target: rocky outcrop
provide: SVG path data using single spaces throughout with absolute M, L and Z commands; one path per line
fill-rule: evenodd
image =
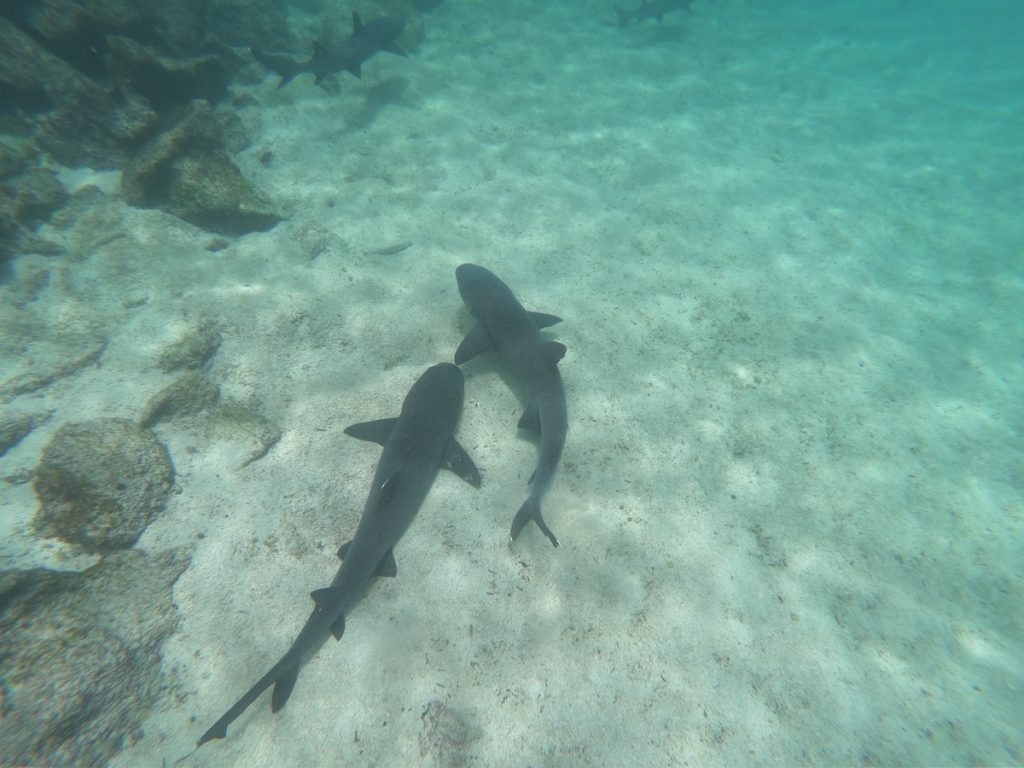
M 92 421 L 65 425 L 55 434 L 46 448 L 36 472 L 34 487 L 42 505 L 33 520 L 33 527 L 42 534 L 56 537 L 86 552 L 106 553 L 133 546 L 148 525 L 163 509 L 172 488 L 174 471 L 168 452 L 151 431 L 124 419 L 99 419 Z
M 40 569 L 0 572 L 0 746 L 0 765 L 102 766 L 139 732 L 144 717 L 167 685 L 160 668 L 161 645 L 176 627 L 177 615 L 172 593 L 173 583 L 188 565 L 188 558 L 176 552 L 150 556 L 134 550 L 112 554 L 84 573 L 66 573 Z

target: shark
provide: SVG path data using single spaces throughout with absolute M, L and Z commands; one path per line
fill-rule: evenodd
M 387 51 L 404 57 L 408 55 L 396 44 L 396 39 L 404 29 L 405 23 L 401 17 L 385 16 L 363 24 L 358 13 L 353 12 L 353 33 L 336 47 L 329 48 L 316 41 L 313 45 L 314 49 L 312 57 L 304 62 L 297 61 L 286 55 L 266 52 L 255 49 L 249 49 L 258 62 L 277 73 L 281 78 L 277 87 L 281 88 L 297 75 L 308 72 L 315 74 L 315 83 L 319 85 L 326 76 L 346 70 L 360 79 L 361 65 L 380 51 Z
M 477 488 L 481 480 L 477 467 L 453 436 L 463 406 L 464 380 L 460 369 L 450 363 L 440 363 L 426 370 L 407 393 L 398 417 L 355 424 L 345 429 L 346 435 L 384 445 L 354 538 L 338 550 L 343 563 L 329 586 L 312 592 L 315 608 L 289 649 L 239 700 L 198 739 L 197 748 L 212 740 L 225 738 L 228 727 L 267 689 L 272 686 L 271 708 L 276 714 L 287 702 L 303 665 L 308 662 L 331 636 L 340 641 L 345 628 L 346 616 L 377 576 L 395 576 L 397 572 L 393 549 L 411 524 L 441 468 L 449 470 Z
M 463 263 L 455 270 L 459 292 L 476 324 L 460 343 L 455 355 L 455 363 L 460 365 L 484 352 L 495 352 L 506 368 L 524 384 L 528 393 L 528 405 L 517 426 L 540 436 L 540 450 L 535 470 L 531 478 L 529 495 L 513 519 L 510 535 L 514 541 L 528 522 L 533 521 L 554 546 L 559 546 L 558 539 L 546 524 L 541 512 L 541 501 L 552 482 L 562 454 L 568 427 L 566 397 L 558 366 L 566 351 L 564 344 L 543 339 L 539 330 L 562 322 L 558 316 L 525 310 L 505 283 L 484 267 Z
M 642 0 L 641 4 L 634 10 L 623 10 L 617 7 L 615 9 L 619 17 L 619 26 L 625 26 L 634 19 L 638 22 L 650 18 L 656 19 L 660 23 L 664 14 L 676 10 L 685 10 L 689 12 L 693 0 Z

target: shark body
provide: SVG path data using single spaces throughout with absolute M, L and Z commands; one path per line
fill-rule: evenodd
M 624 10 L 617 7 L 615 9 L 619 17 L 619 26 L 626 26 L 631 20 L 641 21 L 652 17 L 660 23 L 664 14 L 677 10 L 684 10 L 689 11 L 693 0 L 642 0 L 641 4 L 634 10 Z
M 380 51 L 386 51 L 405 57 L 405 52 L 396 44 L 396 39 L 404 29 L 405 23 L 401 17 L 385 16 L 363 24 L 357 12 L 353 14 L 353 33 L 337 47 L 329 48 L 315 42 L 313 55 L 308 61 L 298 62 L 286 55 L 265 52 L 255 49 L 250 49 L 255 59 L 263 65 L 279 74 L 281 78 L 277 88 L 283 87 L 297 75 L 308 72 L 315 75 L 315 83 L 319 84 L 328 75 L 346 71 L 361 78 L 361 65 Z
M 270 708 L 275 713 L 285 705 L 301 668 L 331 636 L 340 639 L 344 631 L 346 615 L 367 590 L 375 576 L 395 576 L 397 569 L 392 551 L 417 514 L 441 467 L 449 469 L 477 488 L 481 477 L 473 462 L 452 436 L 462 410 L 464 387 L 462 372 L 449 362 L 430 367 L 413 386 L 405 398 L 399 417 L 356 424 L 344 430 L 349 436 L 381 443 L 383 448 L 355 537 L 338 551 L 344 561 L 330 585 L 311 594 L 316 606 L 289 650 L 260 680 L 200 737 L 197 746 L 226 736 L 227 729 L 267 688 L 274 686 Z
M 455 354 L 455 363 L 461 364 L 484 352 L 493 351 L 513 374 L 521 380 L 528 390 L 529 403 L 518 427 L 540 434 L 540 451 L 535 471 L 531 479 L 529 496 L 517 512 L 511 527 L 511 539 L 515 539 L 527 522 L 533 520 L 555 547 L 558 542 L 541 515 L 541 500 L 551 484 L 563 450 L 568 427 L 565 391 L 557 365 L 566 352 L 565 346 L 557 342 L 544 340 L 539 330 L 560 322 L 557 316 L 526 311 L 505 283 L 484 267 L 464 263 L 457 268 L 456 275 L 460 294 L 477 324 L 463 340 Z

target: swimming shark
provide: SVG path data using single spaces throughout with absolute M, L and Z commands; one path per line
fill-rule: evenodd
M 448 362 L 433 366 L 423 373 L 406 396 L 399 417 L 350 425 L 345 434 L 384 445 L 354 538 L 337 552 L 343 563 L 329 586 L 311 593 L 316 606 L 289 650 L 257 683 L 199 738 L 197 746 L 226 736 L 227 727 L 272 684 L 271 710 L 276 713 L 284 706 L 296 682 L 300 669 L 332 635 L 340 641 L 345 627 L 345 616 L 364 594 L 375 576 L 396 576 L 397 569 L 392 551 L 415 517 L 440 468 L 448 469 L 475 487 L 480 486 L 480 474 L 470 458 L 452 436 L 463 407 L 464 383 L 461 370 Z
M 617 7 L 615 9 L 619 17 L 619 26 L 625 26 L 632 20 L 641 21 L 648 18 L 656 19 L 660 23 L 664 14 L 676 10 L 685 10 L 689 12 L 693 0 L 642 0 L 640 6 L 633 10 L 623 10 Z
M 380 51 L 387 51 L 404 57 L 408 55 L 394 42 L 404 29 L 405 22 L 401 17 L 385 16 L 363 24 L 358 14 L 353 12 L 353 34 L 334 48 L 326 48 L 318 42 L 314 42 L 314 54 L 308 61 L 298 62 L 288 56 L 249 49 L 257 61 L 282 76 L 277 88 L 281 88 L 298 74 L 309 72 L 315 74 L 315 83 L 319 85 L 325 77 L 345 70 L 361 78 L 361 65 Z
M 484 352 L 494 351 L 509 370 L 525 384 L 529 395 L 529 403 L 518 425 L 522 429 L 540 433 L 540 451 L 535 471 L 531 478 L 529 496 L 517 512 L 511 527 L 511 539 L 515 540 L 526 523 L 533 520 L 556 548 L 559 542 L 541 516 L 541 500 L 551 484 L 563 450 L 567 431 L 567 413 L 565 393 L 558 366 L 567 348 L 558 342 L 543 340 L 539 330 L 561 322 L 560 317 L 525 310 L 505 283 L 487 269 L 473 264 L 462 264 L 455 270 L 460 295 L 477 324 L 462 341 L 455 354 L 455 364 L 461 364 Z

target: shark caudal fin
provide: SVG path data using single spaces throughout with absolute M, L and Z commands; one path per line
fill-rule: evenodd
M 261 51 L 254 48 L 250 48 L 251 53 L 257 62 L 279 75 L 281 79 L 277 86 L 278 90 L 303 71 L 303 65 L 288 56 Z
M 558 540 L 546 524 L 541 514 L 540 501 L 531 496 L 521 506 L 514 519 L 511 528 L 511 540 L 515 540 L 527 522 L 532 520 L 556 548 L 559 544 Z

